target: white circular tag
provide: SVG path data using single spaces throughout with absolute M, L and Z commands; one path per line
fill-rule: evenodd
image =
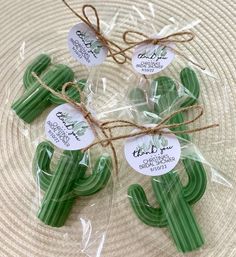
M 46 120 L 45 125 L 45 131 L 47 139 L 53 143 L 56 147 L 66 150 L 77 150 L 85 148 L 89 145 L 94 141 L 95 137 L 92 130 L 89 126 L 86 120 L 83 116 L 77 109 L 70 105 L 71 104 L 66 103 L 59 106 L 52 110 L 49 114 Z
M 87 24 L 81 22 L 73 27 L 72 28 L 69 32 L 68 37 L 68 44 L 69 50 L 72 56 L 78 61 L 82 64 L 86 65 L 87 66 L 93 66 L 101 64 L 106 58 L 108 53 L 108 49 L 98 40 L 95 33 L 90 28 Z
M 158 73 L 159 72 L 166 68 L 173 60 L 175 56 L 174 52 L 170 47 L 158 45 L 148 44 L 141 44 L 135 48 L 134 52 L 132 56 L 132 64 L 135 70 L 139 73 L 147 75 L 152 74 Z
M 130 166 L 136 171 L 144 175 L 153 176 L 159 176 L 167 173 L 173 169 L 177 164 L 180 158 L 181 152 L 181 147 L 179 142 L 177 138 L 174 134 L 164 134 L 160 135 L 146 135 L 128 139 L 125 144 L 124 150 L 126 159 Z M 152 124 L 148 126 L 153 126 Z

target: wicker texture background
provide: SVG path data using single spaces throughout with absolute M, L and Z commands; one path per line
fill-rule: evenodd
M 0 141 L 1 145 L 0 158 L 0 257 L 67 257 L 83 256 L 80 250 L 80 232 L 73 225 L 78 218 L 79 212 L 79 203 L 74 209 L 67 226 L 59 231 L 45 227 L 37 222 L 34 214 L 36 189 L 31 173 L 31 164 L 35 147 L 44 132 L 41 126 L 47 112 L 29 126 L 24 124 L 12 114 L 10 107 L 13 100 L 23 92 L 22 81 L 23 71 L 29 60 L 42 51 L 50 52 L 58 62 L 67 60 L 80 77 L 86 77 L 87 70 L 70 59 L 66 45 L 66 32 L 77 20 L 63 5 L 61 1 L 49 0 L 12 0 L 4 1 L 0 0 L 1 5 L 0 16 L 0 88 Z M 236 35 L 235 28 L 236 6 L 235 0 L 192 0 L 172 0 L 152 1 L 148 4 L 143 0 L 129 1 L 122 0 L 112 1 L 101 1 L 96 0 L 88 2 L 95 5 L 103 19 L 109 20 L 113 17 L 115 10 L 120 10 L 120 15 L 126 17 L 130 11 L 140 10 L 147 18 L 150 13 L 150 6 L 155 8 L 157 15 L 152 21 L 157 30 L 169 23 L 168 18 L 173 17 L 187 19 L 201 19 L 202 23 L 195 29 L 197 36 L 196 41 L 186 45 L 186 53 L 194 56 L 197 61 L 205 63 L 217 77 L 216 81 L 206 76 L 201 76 L 202 86 L 201 101 L 206 108 L 206 115 L 196 125 L 202 125 L 216 121 L 220 122 L 220 128 L 199 133 L 194 138 L 208 160 L 227 174 L 228 180 L 233 187 L 221 185 L 222 181 L 219 176 L 212 177 L 207 192 L 204 197 L 194 208 L 207 242 L 204 249 L 188 256 L 215 257 L 231 257 L 236 256 L 236 189 L 234 185 L 236 165 L 236 107 L 235 66 L 236 54 L 235 47 Z M 127 165 L 122 165 L 120 184 L 116 185 L 109 227 L 102 256 L 107 257 L 158 257 L 182 256 L 176 250 L 165 229 L 161 230 L 148 227 L 141 223 L 133 214 L 126 196 L 126 189 L 132 183 L 141 183 L 149 195 L 151 195 L 150 183 L 126 169 Z M 126 92 L 128 85 L 124 85 L 124 78 L 128 76 L 131 71 L 131 67 L 118 67 L 109 59 L 102 68 L 101 73 L 106 75 L 110 83 L 105 95 L 99 99 L 101 106 L 106 104 L 108 98 L 118 93 Z M 126 25 L 114 27 L 111 37 L 121 44 L 121 34 Z M 83 3 L 79 1 L 70 0 L 74 7 L 80 8 Z M 104 206 L 102 204 L 96 211 L 102 219 Z M 172 74 L 176 73 L 176 69 L 170 70 Z

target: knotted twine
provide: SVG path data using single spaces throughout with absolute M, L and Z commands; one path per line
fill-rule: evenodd
M 123 49 L 118 45 L 106 37 L 102 32 L 100 26 L 100 19 L 96 8 L 92 5 L 87 4 L 82 6 L 82 10 L 83 16 L 77 12 L 68 4 L 66 0 L 62 0 L 65 5 L 81 20 L 88 25 L 90 29 L 94 32 L 96 36 L 105 47 L 107 47 L 109 53 L 108 57 L 112 57 L 115 62 L 119 64 L 123 64 L 127 62 L 127 60 L 132 60 L 126 53 L 127 51 L 132 49 L 139 45 L 146 44 L 150 44 L 164 46 L 171 49 L 175 53 L 179 55 L 194 65 L 198 67 L 203 70 L 207 69 L 191 59 L 173 47 L 172 48 L 171 44 L 176 43 L 180 43 L 182 44 L 190 42 L 195 38 L 195 34 L 190 31 L 182 31 L 175 33 L 170 34 L 170 35 L 158 38 L 153 38 L 149 37 L 143 33 L 138 31 L 132 30 L 128 30 L 123 33 L 123 41 L 130 46 Z M 91 8 L 94 13 L 96 20 L 96 26 L 93 25 L 86 13 L 86 9 Z M 128 40 L 128 35 L 132 35 L 132 34 L 141 36 L 145 39 L 137 41 L 133 40 Z M 122 56 L 123 60 L 118 59 L 117 56 Z
M 182 31 L 170 34 L 166 36 L 158 38 L 153 38 L 149 37 L 143 33 L 138 31 L 130 30 L 124 32 L 123 37 L 124 42 L 130 46 L 116 53 L 117 54 L 125 53 L 127 51 L 134 48 L 135 47 L 142 44 L 149 44 L 158 45 L 166 47 L 170 49 L 176 54 L 182 57 L 189 62 L 203 70 L 206 70 L 206 68 L 194 61 L 178 50 L 171 45 L 174 44 L 182 44 L 190 42 L 194 40 L 195 36 L 194 32 L 188 31 Z M 141 36 L 145 39 L 137 41 L 133 40 L 128 40 L 128 35 L 132 35 L 132 34 Z
M 62 0 L 65 5 L 82 21 L 94 32 L 96 36 L 102 44 L 106 47 L 107 47 L 109 53 L 108 57 L 112 57 L 112 58 L 115 62 L 119 64 L 123 64 L 127 62 L 127 57 L 125 53 L 124 54 L 122 48 L 104 35 L 103 34 L 100 27 L 100 19 L 98 15 L 98 13 L 95 7 L 89 4 L 83 5 L 82 10 L 83 16 L 76 12 L 66 1 L 67 0 Z M 86 9 L 91 9 L 94 13 L 96 20 L 96 25 L 94 26 L 90 20 L 86 13 Z M 118 55 L 122 56 L 123 60 L 118 59 L 117 56 Z
M 158 134 L 188 134 L 193 133 L 212 128 L 218 127 L 220 124 L 214 124 L 196 128 L 192 129 L 179 130 L 171 131 L 169 130 L 176 128 L 180 128 L 181 126 L 191 124 L 198 120 L 204 113 L 203 107 L 199 105 L 195 105 L 179 109 L 166 116 L 163 120 L 156 124 L 152 127 L 147 127 L 128 120 L 118 119 L 120 120 L 113 120 L 103 121 L 99 120 L 92 115 L 85 105 L 85 95 L 78 86 L 77 87 L 75 82 L 69 82 L 63 85 L 61 93 L 54 90 L 47 85 L 33 72 L 32 75 L 38 82 L 41 86 L 49 91 L 56 96 L 75 107 L 81 113 L 88 123 L 92 130 L 96 138 L 95 142 L 92 143 L 85 148 L 83 148 L 83 151 L 87 151 L 94 146 L 99 144 L 103 147 L 110 147 L 112 150 L 116 176 L 118 173 L 118 160 L 116 151 L 113 142 L 122 139 L 132 138 L 138 136 Z M 200 112 L 193 118 L 179 123 L 166 124 L 176 115 L 189 110 L 195 110 Z M 77 102 L 71 98 L 66 94 L 66 90 L 70 87 L 75 87 L 80 95 L 81 99 L 81 102 Z M 135 131 L 125 134 L 121 134 L 117 136 L 113 136 L 113 130 L 126 127 L 134 128 Z

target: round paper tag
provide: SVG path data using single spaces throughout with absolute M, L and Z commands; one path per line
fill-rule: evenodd
M 167 173 L 173 169 L 177 164 L 180 158 L 181 153 L 181 149 L 180 144 L 178 140 L 174 134 L 164 134 L 160 135 L 146 135 L 128 139 L 125 144 L 124 150 L 126 159 L 130 166 L 136 171 L 144 175 L 153 176 L 159 176 Z
M 173 60 L 175 56 L 175 54 L 172 49 L 166 46 L 157 45 L 149 44 L 140 44 L 142 45 L 136 47 L 133 54 L 132 59 L 132 64 L 135 70 L 139 73 L 147 75 L 157 73 L 166 68 Z
M 56 147 L 66 150 L 77 150 L 82 149 L 86 147 L 94 141 L 95 137 L 92 131 L 87 122 L 81 113 L 77 109 L 70 105 L 71 104 L 66 103 L 59 106 L 52 110 L 48 116 L 45 123 L 45 131 L 47 139 L 53 143 Z
M 78 61 L 82 64 L 86 65 L 87 66 L 93 66 L 101 64 L 106 58 L 108 53 L 108 49 L 98 40 L 95 33 L 90 28 L 87 24 L 83 23 L 80 23 L 76 25 L 69 31 L 68 40 L 68 44 L 69 50 L 72 56 Z

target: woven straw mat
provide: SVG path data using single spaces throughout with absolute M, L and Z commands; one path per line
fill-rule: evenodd
M 1 145 L 0 158 L 0 257 L 52 257 L 99 256 L 101 249 L 96 252 L 92 241 L 85 243 L 81 235 L 80 213 L 86 205 L 93 205 L 93 199 L 99 198 L 99 194 L 87 200 L 78 201 L 73 209 L 66 226 L 58 230 L 47 227 L 40 223 L 35 216 L 38 204 L 38 192 L 31 171 L 31 165 L 36 145 L 43 139 L 43 122 L 49 110 L 45 111 L 32 125 L 25 124 L 13 114 L 10 107 L 14 99 L 22 95 L 23 91 L 22 80 L 23 72 L 28 62 L 40 52 L 50 52 L 55 61 L 69 63 L 80 78 L 88 76 L 88 70 L 77 63 L 71 58 L 66 45 L 67 30 L 79 21 L 59 0 L 22 0 L 0 0 L 0 87 L 0 141 Z M 150 28 L 160 29 L 171 22 L 169 18 L 174 17 L 175 21 L 200 19 L 201 23 L 193 30 L 198 37 L 192 42 L 180 47 L 188 55 L 193 56 L 199 63 L 204 63 L 217 79 L 201 74 L 201 101 L 207 113 L 202 119 L 196 122 L 195 127 L 216 122 L 220 122 L 220 128 L 208 130 L 194 135 L 194 139 L 207 160 L 216 167 L 215 172 L 209 169 L 209 179 L 207 191 L 204 196 L 193 208 L 206 240 L 205 247 L 198 251 L 185 256 L 230 257 L 236 256 L 236 190 L 235 186 L 236 154 L 236 106 L 235 67 L 236 53 L 235 49 L 236 35 L 235 29 L 236 5 L 235 0 L 168 0 L 134 1 L 116 0 L 83 2 L 71 0 L 71 4 L 80 12 L 82 4 L 89 3 L 95 5 L 102 20 L 110 21 L 118 11 L 117 24 L 109 35 L 117 43 L 122 44 L 121 34 L 126 29 L 133 29 L 130 13 L 135 14 L 138 19 L 135 29 L 140 30 L 139 24 L 146 28 L 145 32 L 151 33 Z M 154 204 L 150 181 L 144 179 L 130 170 L 123 160 L 120 171 L 119 183 L 115 183 L 115 187 L 113 201 L 104 200 L 91 209 L 96 215 L 91 215 L 105 224 L 109 220 L 109 226 L 98 227 L 97 233 L 101 236 L 103 229 L 107 230 L 101 257 L 165 257 L 182 256 L 176 249 L 167 230 L 149 227 L 140 222 L 131 210 L 126 193 L 128 186 L 133 183 L 142 183 L 150 201 Z M 101 66 L 100 74 L 107 78 L 108 84 L 105 92 L 99 99 L 101 106 L 106 105 L 111 96 L 125 94 L 129 86 L 126 79 L 132 71 L 131 65 L 119 66 L 109 59 Z M 169 67 L 168 72 L 177 77 L 182 64 Z M 152 26 L 144 25 L 146 19 L 152 22 Z M 111 189 L 103 192 L 111 194 Z M 96 236 L 96 228 L 91 232 Z M 111 213 L 108 207 L 112 204 Z

